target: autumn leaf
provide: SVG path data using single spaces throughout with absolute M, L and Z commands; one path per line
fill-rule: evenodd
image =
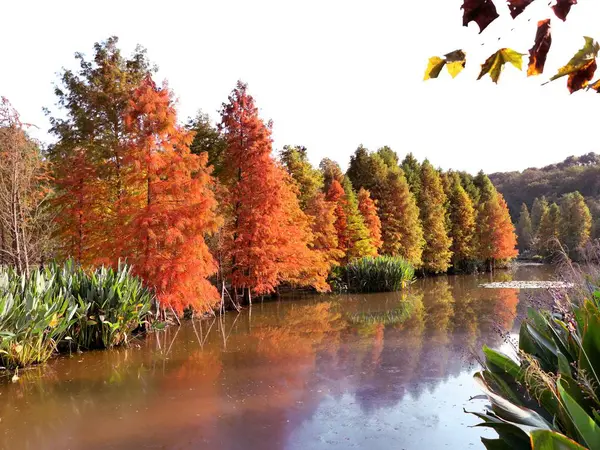
M 489 74 L 493 81 L 497 83 L 505 64 L 510 63 L 519 70 L 522 70 L 522 58 L 523 54 L 519 53 L 514 50 L 506 48 L 503 48 L 498 51 L 489 57 L 482 66 L 482 68 L 478 80 L 482 78 L 484 75 Z
M 593 77 L 597 67 L 596 59 L 600 50 L 600 45 L 592 37 L 584 37 L 585 41 L 584 47 L 578 51 L 566 65 L 559 69 L 558 73 L 550 79 L 551 82 L 564 76 L 568 76 L 568 80 L 567 87 L 571 93 L 586 87 Z
M 543 72 L 547 56 L 552 43 L 551 30 L 551 19 L 546 19 L 539 22 L 534 45 L 529 51 L 530 55 L 528 71 L 528 76 L 540 75 Z
M 555 5 L 552 8 L 557 17 L 562 20 L 565 21 L 573 5 L 577 4 L 577 0 L 557 0 Z
M 463 6 L 460 8 L 464 10 L 463 19 L 463 26 L 467 26 L 470 22 L 475 21 L 480 29 L 480 33 L 484 31 L 499 15 L 492 0 L 464 0 Z
M 597 92 L 598 93 L 600 93 L 600 80 L 599 78 L 596 82 L 592 83 L 589 87 L 589 89 L 591 89 Z
M 436 56 L 430 58 L 425 74 L 424 81 L 433 78 L 437 78 L 445 65 L 452 78 L 454 78 L 463 70 L 466 65 L 466 55 L 464 51 L 460 50 L 457 50 L 447 54 L 443 58 Z
M 508 0 L 508 4 L 512 18 L 514 19 L 522 13 L 534 0 Z

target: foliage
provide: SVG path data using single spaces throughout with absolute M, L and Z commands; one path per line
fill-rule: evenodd
M 537 235 L 537 247 L 536 249 L 539 254 L 546 257 L 552 256 L 557 249 L 558 251 L 557 245 L 559 237 L 560 217 L 560 209 L 556 203 L 552 203 L 545 211 L 541 219 Z
M 456 50 L 445 55 L 443 59 L 437 56 L 430 58 L 428 66 L 425 73 L 424 80 L 427 80 L 431 78 L 437 78 L 444 67 L 446 67 L 450 75 L 454 78 L 463 70 L 466 64 L 466 54 L 461 50 Z
M 81 348 L 108 348 L 129 343 L 133 332 L 145 323 L 153 301 L 153 294 L 143 286 L 140 280 L 133 276 L 129 267 L 122 265 L 116 270 L 103 267 L 88 273 L 71 260 L 60 266 L 54 263 L 43 269 L 32 270 L 29 276 L 18 274 L 13 268 L 0 267 L 0 365 L 7 368 L 23 367 L 44 362 L 56 352 L 59 343 L 66 340 Z
M 533 235 L 533 230 L 532 221 L 526 204 L 522 204 L 521 211 L 519 218 L 516 229 L 519 251 L 522 252 L 526 251 L 532 248 L 534 233 Z
M 219 299 L 217 291 L 207 278 L 216 273 L 217 265 L 204 240 L 204 235 L 216 231 L 218 223 L 215 211 L 216 202 L 212 189 L 213 183 L 206 165 L 208 154 L 204 152 L 199 155 L 192 154 L 189 147 L 194 134 L 179 126 L 171 92 L 166 87 L 158 88 L 149 76 L 134 92 L 126 113 L 127 149 L 122 168 L 127 188 L 121 199 L 121 211 L 126 219 L 122 230 L 125 241 L 123 249 L 128 261 L 133 265 L 135 273 L 153 287 L 160 302 L 180 314 L 189 306 L 202 313 L 212 311 Z
M 302 210 L 306 210 L 310 202 L 322 191 L 324 184 L 322 172 L 312 167 L 308 159 L 307 148 L 300 146 L 296 147 L 292 146 L 285 146 L 279 155 L 282 164 L 292 178 L 297 191 L 298 199 Z
M 421 187 L 418 202 L 425 241 L 422 258 L 423 264 L 423 268 L 427 271 L 435 273 L 446 272 L 449 266 L 452 255 L 450 248 L 452 244 L 451 238 L 449 238 L 445 223 L 446 211 L 445 207 L 446 201 L 446 197 L 442 185 L 440 175 L 426 159 L 421 167 Z
M 564 76 L 568 76 L 567 87 L 571 93 L 587 87 L 593 77 L 597 67 L 596 60 L 600 46 L 593 38 L 585 37 L 585 46 L 574 55 L 572 59 L 553 76 L 549 81 L 553 81 Z M 544 70 L 547 55 L 551 47 L 552 39 L 550 25 L 550 17 L 539 21 L 534 43 L 530 51 L 529 67 L 527 72 L 528 76 L 540 75 Z M 480 29 L 480 34 L 500 16 L 497 10 L 493 0 L 463 0 L 463 26 L 468 26 L 470 22 L 476 22 Z M 523 54 L 511 49 L 502 48 L 489 57 L 483 64 L 478 79 L 482 78 L 485 74 L 490 74 L 493 81 L 497 83 L 504 66 L 508 61 L 521 71 Z M 429 59 L 425 79 L 437 78 L 444 65 L 448 64 L 451 59 L 447 55 L 445 59 L 435 56 Z M 554 4 L 550 3 L 553 11 L 558 18 L 565 21 L 573 5 L 577 4 L 577 0 L 556 0 Z M 534 0 L 508 0 L 509 11 L 513 19 L 517 18 Z M 463 68 L 466 63 L 466 57 L 464 51 L 458 50 L 448 55 L 460 54 L 460 63 Z M 460 66 L 456 65 L 449 69 L 453 77 L 460 71 Z M 600 91 L 600 80 L 591 84 L 591 89 Z
M 348 283 L 349 290 L 355 292 L 389 292 L 398 291 L 406 287 L 414 279 L 414 270 L 413 266 L 401 257 L 380 256 L 378 257 L 364 257 L 353 261 L 343 268 L 340 278 Z
M 564 196 L 560 203 L 560 212 L 559 237 L 560 241 L 572 257 L 576 255 L 578 251 L 584 247 L 589 241 L 592 223 L 591 215 L 582 195 L 578 191 Z
M 471 199 L 463 187 L 458 173 L 452 173 L 448 176 L 450 182 L 448 200 L 449 225 L 448 234 L 452 242 L 451 248 L 452 256 L 452 262 L 455 269 L 459 269 L 462 262 L 472 259 L 475 254 L 474 250 L 475 218 L 475 210 Z
M 358 194 L 359 210 L 363 218 L 368 229 L 372 245 L 378 250 L 380 249 L 383 243 L 381 236 L 381 222 L 378 213 L 378 209 L 375 201 L 371 197 L 369 191 L 361 188 Z
M 530 308 L 527 319 L 521 325 L 517 361 L 502 353 L 484 346 L 485 362 L 484 371 L 474 376 L 492 404 L 484 414 L 474 413 L 484 421 L 481 426 L 492 428 L 498 433 L 500 439 L 483 441 L 487 448 L 544 449 L 566 448 L 570 449 L 595 448 L 600 447 L 600 417 L 597 412 L 600 407 L 599 377 L 600 369 L 600 349 L 598 335 L 600 331 L 600 292 L 594 279 L 585 300 L 579 304 L 569 303 L 561 308 L 559 314 L 541 313 Z
M 193 139 L 189 147 L 192 154 L 199 155 L 205 153 L 208 157 L 207 166 L 212 167 L 212 174 L 218 178 L 221 174 L 225 165 L 224 156 L 226 145 L 224 138 L 216 127 L 212 124 L 208 115 L 199 111 L 195 118 L 188 121 L 186 128 L 193 132 Z
M 221 127 L 227 143 L 225 158 L 228 163 L 223 175 L 224 183 L 228 191 L 226 195 L 226 211 L 224 254 L 229 271 L 228 276 L 235 290 L 242 291 L 249 301 L 250 293 L 261 294 L 272 292 L 280 283 L 290 280 L 299 283 L 303 281 L 299 277 L 304 268 L 309 268 L 318 263 L 320 256 L 308 248 L 312 239 L 308 217 L 301 211 L 290 176 L 272 158 L 271 127 L 260 119 L 254 100 L 248 93 L 245 83 L 238 82 L 227 103 L 223 104 Z M 303 282 L 320 289 L 328 289 L 324 277 Z

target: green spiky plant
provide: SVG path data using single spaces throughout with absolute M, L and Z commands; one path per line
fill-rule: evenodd
M 343 282 L 347 283 L 348 291 L 366 293 L 369 292 L 391 292 L 401 290 L 413 281 L 414 277 L 414 267 L 401 257 L 384 256 L 376 257 L 364 257 L 350 262 L 346 267 L 342 268 L 337 276 Z
M 485 413 L 473 413 L 484 421 L 479 426 L 493 428 L 498 434 L 498 439 L 481 439 L 487 449 L 532 449 L 536 450 L 565 449 L 600 449 L 600 291 L 596 283 L 587 285 L 592 289 L 582 302 L 573 303 L 566 297 L 559 298 L 561 307 L 552 312 L 541 313 L 530 308 L 527 318 L 521 326 L 516 360 L 500 352 L 484 347 L 484 370 L 475 375 L 475 379 L 482 388 L 490 402 Z

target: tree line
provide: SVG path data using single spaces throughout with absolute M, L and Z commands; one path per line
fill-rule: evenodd
M 552 256 L 559 251 L 566 251 L 570 257 L 577 259 L 583 256 L 582 251 L 591 240 L 592 222 L 592 216 L 583 196 L 579 192 L 567 193 L 557 202 L 549 203 L 545 197 L 535 198 L 531 207 L 531 214 L 526 203 L 522 203 L 517 229 L 519 251 L 524 254 L 537 255 L 548 258 Z
M 158 85 L 154 79 L 156 68 L 149 62 L 145 50 L 138 47 L 131 56 L 124 56 L 118 48 L 117 37 L 95 44 L 92 60 L 78 52 L 79 70 L 63 70 L 55 89 L 57 108 L 48 112 L 55 143 L 44 149 L 27 135 L 27 130 L 7 101 L 3 101 L 0 118 L 0 155 L 3 159 L 0 173 L 1 263 L 15 266 L 21 274 L 47 260 L 72 258 L 88 268 L 100 265 L 115 266 L 125 259 L 156 293 L 160 303 L 180 312 L 190 305 L 200 312 L 214 309 L 227 295 L 236 304 L 240 298 L 250 303 L 253 296 L 273 293 L 281 284 L 329 291 L 328 277 L 333 269 L 365 256 L 388 255 L 402 257 L 426 274 L 491 267 L 516 256 L 516 237 L 505 200 L 483 172 L 474 177 L 469 174 L 436 169 L 429 161 L 418 162 L 410 153 L 401 163 L 397 154 L 386 146 L 373 153 L 361 146 L 355 151 L 346 174 L 335 161 L 324 159 L 317 168 L 309 164 L 306 147 L 286 146 L 274 158 L 271 137 L 272 123 L 263 121 L 245 83 L 238 82 L 220 111 L 220 121 L 216 128 L 202 112 L 184 125 L 178 120 L 173 93 L 166 84 Z

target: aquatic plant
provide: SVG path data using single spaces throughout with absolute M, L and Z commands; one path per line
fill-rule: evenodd
M 154 298 L 152 292 L 143 286 L 141 281 L 132 275 L 129 266 L 121 265 L 115 270 L 103 267 L 88 272 L 72 261 L 68 261 L 63 265 L 51 264 L 44 268 L 31 271 L 29 276 L 21 276 L 12 268 L 0 267 L 0 366 L 11 369 L 45 362 L 56 352 L 61 342 L 68 342 L 80 349 L 105 348 L 127 344 L 132 333 L 146 322 Z
M 485 392 L 490 403 L 484 413 L 473 413 L 484 421 L 480 426 L 492 428 L 498 433 L 499 439 L 481 439 L 487 449 L 596 449 L 600 448 L 600 350 L 600 289 L 596 286 L 593 293 L 581 302 L 573 302 L 567 297 L 558 297 L 556 311 L 543 313 L 530 309 L 527 318 L 521 326 L 516 360 L 498 351 L 484 347 L 485 362 L 483 371 L 475 375 L 475 380 Z
M 414 278 L 414 269 L 412 265 L 402 258 L 390 256 L 381 256 L 377 257 L 365 257 L 352 261 L 345 267 L 339 270 L 337 277 L 341 282 L 346 282 L 349 290 L 355 292 L 389 292 L 398 291 L 406 287 Z

